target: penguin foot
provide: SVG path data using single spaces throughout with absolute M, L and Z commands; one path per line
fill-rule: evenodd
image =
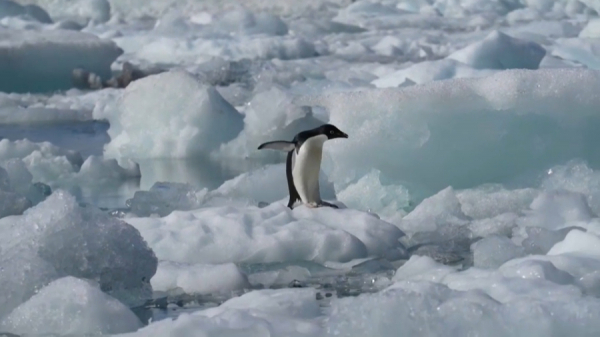
M 339 209 L 339 207 L 337 205 L 333 204 L 323 201 L 322 200 L 318 206 L 320 207 L 327 206 L 325 207 L 330 207 L 335 209 Z
M 316 208 L 320 207 L 320 205 L 316 203 L 312 202 L 314 203 L 308 203 L 304 204 L 307 206 L 305 207 L 312 208 Z

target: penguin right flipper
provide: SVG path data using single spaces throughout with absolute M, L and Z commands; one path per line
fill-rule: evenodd
M 294 142 L 284 141 L 270 141 L 272 142 L 268 142 L 261 144 L 258 148 L 259 150 L 264 149 L 270 149 L 282 151 L 287 152 L 294 151 L 295 147 L 296 146 Z
M 292 172 L 293 166 L 293 161 L 294 151 L 289 151 L 286 160 L 286 172 L 289 194 L 289 201 L 287 207 L 293 209 L 294 204 L 299 201 L 302 201 L 294 185 L 293 180 Z

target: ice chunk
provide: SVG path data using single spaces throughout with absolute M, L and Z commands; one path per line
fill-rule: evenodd
M 122 337 L 152 337 L 173 336 L 181 334 L 190 335 L 243 336 L 255 337 L 264 336 L 288 336 L 301 337 L 322 336 L 324 331 L 320 324 L 321 309 L 316 299 L 316 291 L 312 289 L 283 289 L 279 290 L 267 290 L 253 291 L 238 297 L 229 300 L 218 307 L 188 314 L 182 314 L 176 319 L 167 319 L 156 322 L 132 334 L 122 335 Z
M 242 116 L 212 87 L 205 86 L 190 74 L 182 71 L 170 71 L 140 79 L 127 87 L 120 105 L 120 112 L 107 117 L 110 123 L 109 135 L 112 141 L 105 146 L 105 156 L 113 158 L 183 158 L 207 155 L 221 145 L 237 136 L 243 127 Z
M 518 213 L 528 208 L 540 191 L 532 188 L 509 190 L 504 188 L 500 185 L 485 185 L 477 188 L 457 191 L 456 195 L 461 204 L 461 208 L 466 215 L 476 219 L 483 219 L 490 218 L 501 215 L 505 213 Z
M 217 23 L 215 29 L 219 31 L 227 31 L 232 33 L 245 35 L 256 34 L 279 35 L 286 35 L 288 31 L 287 25 L 279 17 L 267 12 L 263 12 L 253 13 L 245 9 L 239 9 L 225 12 L 223 16 L 216 21 Z
M 586 162 L 576 160 L 572 160 L 565 164 L 553 167 L 547 171 L 547 174 L 541 184 L 542 187 L 547 190 L 564 190 L 581 193 L 586 196 L 587 202 L 595 214 L 600 214 L 600 173 L 590 168 Z
M 552 55 L 559 58 L 569 61 L 574 64 L 578 65 L 580 64 L 591 69 L 600 69 L 600 41 L 597 39 L 564 38 L 557 41 L 552 51 Z
M 474 257 L 474 266 L 478 268 L 484 268 L 493 269 L 497 268 L 507 261 L 524 256 L 525 252 L 523 248 L 515 245 L 510 239 L 504 236 L 496 235 L 492 235 L 484 238 L 472 245 L 472 249 Z
M 457 268 L 445 265 L 435 262 L 431 257 L 413 255 L 405 264 L 396 271 L 393 280 L 397 281 L 406 280 L 415 280 L 435 282 L 440 283 L 446 275 L 456 272 Z
M 591 19 L 587 24 L 581 32 L 580 31 L 579 37 L 582 38 L 600 38 L 600 19 Z
M 402 219 L 400 226 L 403 230 L 412 233 L 419 232 L 434 231 L 441 227 L 448 226 L 460 226 L 467 225 L 471 220 L 462 212 L 460 203 L 452 187 L 449 187 L 422 201 L 415 209 Z
M 553 230 L 575 225 L 579 222 L 587 222 L 592 219 L 593 213 L 587 203 L 584 194 L 561 190 L 543 192 L 535 198 L 530 207 L 531 209 L 525 212 L 526 216 L 518 220 L 518 224 L 522 226 L 527 226 L 540 227 Z
M 166 261 L 161 261 L 158 265 L 157 272 L 151 280 L 151 284 L 154 291 L 171 291 L 179 288 L 188 294 L 207 294 L 226 293 L 251 288 L 246 275 L 233 263 L 217 265 L 204 265 L 200 264 L 190 265 L 182 264 Z
M 473 221 L 469 226 L 473 238 L 490 236 L 495 234 L 499 235 L 510 236 L 514 227 L 516 226 L 516 222 L 519 217 L 516 213 L 505 213 L 495 217 L 476 220 Z
M 83 0 L 80 5 L 79 12 L 79 16 L 90 20 L 95 23 L 103 23 L 109 21 L 111 16 L 111 9 L 110 4 L 108 0 Z
M 524 279 L 543 279 L 562 285 L 574 284 L 575 280 L 572 275 L 562 270 L 558 269 L 549 261 L 531 260 L 523 260 L 509 263 L 502 266 L 499 270 L 505 277 L 516 277 Z
M 320 94 L 298 98 L 297 104 L 324 107 L 329 110 L 331 123 L 343 130 L 352 130 L 349 141 L 333 142 L 329 145 L 333 168 L 327 173 L 339 189 L 365 175 L 374 167 L 392 181 L 408 181 L 430 191 L 438 191 L 450 185 L 458 189 L 494 182 L 499 183 L 527 172 L 537 172 L 574 157 L 597 160 L 597 155 L 586 148 L 584 139 L 596 139 L 598 135 L 592 132 L 600 123 L 597 114 L 600 98 L 591 88 L 600 86 L 600 75 L 595 71 L 579 69 L 541 69 L 536 71 L 524 70 L 506 70 L 485 78 L 439 81 L 398 89 L 366 89 L 358 91 Z M 485 160 L 491 153 L 495 154 L 492 160 Z
M 256 94 L 249 103 L 245 112 L 244 129 L 238 137 L 222 147 L 218 156 L 222 160 L 235 160 L 241 158 L 282 158 L 284 155 L 277 151 L 256 151 L 259 144 L 274 140 L 291 140 L 299 132 L 322 125 L 325 122 L 315 117 L 310 107 L 298 106 L 294 105 L 292 95 L 280 88 L 276 87 Z
M 105 159 L 98 156 L 94 156 L 92 155 L 87 158 L 82 165 L 78 174 L 78 176 L 88 179 L 93 180 L 98 183 L 102 183 L 108 180 L 118 180 L 135 177 L 140 177 L 141 175 L 140 169 L 138 164 L 130 160 L 122 160 L 123 167 L 114 159 Z
M 0 294 L 0 318 L 28 299 L 39 289 L 51 281 L 64 276 L 93 279 L 100 284 L 101 289 L 129 305 L 141 305 L 151 294 L 150 279 L 156 271 L 157 259 L 142 238 L 137 230 L 128 224 L 90 207 L 81 208 L 73 197 L 63 191 L 58 190 L 41 203 L 25 212 L 23 216 L 14 216 L 0 219 L 0 263 L 4 269 L 0 276 L 0 287 L 5 290 Z
M 26 15 L 42 23 L 52 23 L 52 20 L 46 11 L 42 8 L 36 5 L 31 4 L 23 6 L 11 0 L 0 0 L 0 19 L 7 17 L 24 16 Z
M 17 215 L 21 214 L 28 208 L 32 205 L 31 201 L 30 201 L 21 194 L 16 192 L 15 191 L 10 182 L 9 176 L 6 170 L 0 167 L 0 218 L 12 215 Z
M 538 227 L 526 227 L 522 228 L 528 236 L 521 242 L 521 245 L 528 254 L 547 254 L 550 249 L 557 243 L 563 240 L 568 233 L 574 228 L 570 227 L 557 230 L 549 230 Z
M 72 87 L 71 78 L 72 70 L 81 67 L 93 72 L 104 78 L 111 78 L 110 66 L 122 52 L 112 41 L 100 39 L 93 35 L 79 32 L 62 30 L 45 30 L 41 31 L 23 30 L 10 30 L 0 29 L 0 55 L 5 61 L 0 64 L 0 90 L 7 92 L 39 92 L 68 89 Z M 49 64 L 48 60 L 53 60 Z
M 132 213 L 138 216 L 147 216 L 154 215 L 165 216 L 176 210 L 185 211 L 199 208 L 205 201 L 207 193 L 207 189 L 197 190 L 188 184 L 178 183 L 165 183 L 157 182 L 147 191 L 137 191 L 132 199 L 127 200 L 127 205 L 129 206 Z
M 288 266 L 282 269 L 253 273 L 248 276 L 250 283 L 254 285 L 260 285 L 266 288 L 277 287 L 288 287 L 293 281 L 303 282 L 308 280 L 311 276 L 311 272 L 306 268 L 298 266 Z
M 9 315 L 0 321 L 0 331 L 24 335 L 35 335 L 56 334 L 60 335 L 106 334 L 122 333 L 135 331 L 142 326 L 137 316 L 124 305 L 117 300 L 102 292 L 97 285 L 87 281 L 68 276 L 54 281 L 43 288 L 29 300 L 18 307 Z
M 321 263 L 328 261 L 346 262 L 352 259 L 366 257 L 370 255 L 381 255 L 396 259 L 404 249 L 398 240 L 403 233 L 392 225 L 367 214 L 349 209 L 338 210 L 326 208 L 310 209 L 301 206 L 292 211 L 283 204 L 275 203 L 263 208 L 253 207 L 206 207 L 193 211 L 183 212 L 177 211 L 163 218 L 128 218 L 128 222 L 138 229 L 160 259 L 183 263 L 232 263 L 244 262 L 251 263 L 297 261 L 313 261 Z
M 364 176 L 355 183 L 347 187 L 338 194 L 338 199 L 349 207 L 376 213 L 381 216 L 388 217 L 392 217 L 402 212 L 404 208 L 409 206 L 410 202 L 410 198 L 408 190 L 404 187 L 400 185 L 382 185 L 380 177 L 380 172 L 373 169 L 370 173 Z
M 566 236 L 564 240 L 554 245 L 547 254 L 548 255 L 575 254 L 579 254 L 585 256 L 589 256 L 598 259 L 600 258 L 600 238 L 592 234 L 587 233 L 580 230 L 571 230 Z
M 448 58 L 458 61 L 471 66 L 477 69 L 512 69 L 516 68 L 537 69 L 546 52 L 542 46 L 536 43 L 521 40 L 513 38 L 499 31 L 492 31 L 486 38 L 452 54 Z
M 487 76 L 493 74 L 496 70 L 484 69 L 476 69 L 452 59 L 444 59 L 440 60 L 420 62 L 405 69 L 400 70 L 380 78 L 371 83 L 379 88 L 398 87 L 407 81 L 410 81 L 419 84 L 440 80 L 456 78 L 470 78 Z

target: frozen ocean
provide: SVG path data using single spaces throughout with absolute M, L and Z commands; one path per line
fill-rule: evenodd
M 600 0 L 0 0 L 0 336 L 245 337 L 337 337 L 438 336 L 527 337 L 600 336 Z M 284 152 L 257 150 L 262 142 L 292 139 L 296 133 L 331 122 L 350 137 L 325 142 L 319 182 L 322 198 L 340 207 L 288 207 Z

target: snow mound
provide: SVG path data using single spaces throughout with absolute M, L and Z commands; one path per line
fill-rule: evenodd
M 451 54 L 448 58 L 461 62 L 477 69 L 513 69 L 517 68 L 524 69 L 537 69 L 540 63 L 546 54 L 546 50 L 539 44 L 514 38 L 498 31 L 493 31 L 484 39 Z
M 157 260 L 136 229 L 125 223 L 90 207 L 82 208 L 71 195 L 59 190 L 50 195 L 45 201 L 28 210 L 21 216 L 13 216 L 0 219 L 0 259 L 4 272 L 0 274 L 0 284 L 3 290 L 0 299 L 0 318 L 32 296 L 39 289 L 53 280 L 66 276 L 92 279 L 100 284 L 101 289 L 129 305 L 139 305 L 151 295 L 150 280 L 156 270 Z
M 191 264 L 246 263 L 259 263 L 297 261 L 312 261 L 322 263 L 328 261 L 338 261 L 345 262 L 352 259 L 370 256 L 378 256 L 396 259 L 405 256 L 404 248 L 398 240 L 403 234 L 398 228 L 371 215 L 350 209 L 334 209 L 326 208 L 310 209 L 301 206 L 292 211 L 282 203 L 274 203 L 266 207 L 205 207 L 197 210 L 184 212 L 176 211 L 163 218 L 128 218 L 126 221 L 138 229 L 159 259 Z
M 319 321 L 321 310 L 316 299 L 316 293 L 314 289 L 283 289 L 279 290 L 266 290 L 254 291 L 229 300 L 218 307 L 188 314 L 182 314 L 178 318 L 161 320 L 130 334 L 120 335 L 122 337 L 134 337 L 139 336 L 150 337 L 188 335 L 242 336 L 288 336 L 299 337 L 320 336 L 324 333 Z
M 118 111 L 107 116 L 93 116 L 97 118 L 106 117 L 110 123 L 109 133 L 111 140 L 105 147 L 105 156 L 112 158 L 182 158 L 205 156 L 222 144 L 236 137 L 243 127 L 242 116 L 212 87 L 205 86 L 189 73 L 178 71 L 171 71 L 152 76 L 136 81 L 127 87 Z
M 330 122 L 351 135 L 348 140 L 327 144 L 333 167 L 328 173 L 338 191 L 366 174 L 375 167 L 392 182 L 408 181 L 426 190 L 437 191 L 450 185 L 458 189 L 502 181 L 504 177 L 513 177 L 533 171 L 539 172 L 560 162 L 576 157 L 588 160 L 598 160 L 598 155 L 586 147 L 586 142 L 599 137 L 591 131 L 600 126 L 597 107 L 600 103 L 600 98 L 593 89 L 600 85 L 600 72 L 580 69 L 542 69 L 536 70 L 507 70 L 485 78 L 437 81 L 418 86 L 395 89 L 367 89 L 351 92 L 342 92 L 300 97 L 295 102 L 300 105 L 321 106 L 329 110 Z
M 0 321 L 0 331 L 24 335 L 35 335 L 56 334 L 61 335 L 110 334 L 130 332 L 139 329 L 142 325 L 138 318 L 125 305 L 101 291 L 96 284 L 88 281 L 68 276 L 56 280 L 44 287 L 26 302 L 17 307 L 12 313 Z
M 232 263 L 217 265 L 204 265 L 200 264 L 190 265 L 182 264 L 166 261 L 161 261 L 158 266 L 157 272 L 151 280 L 151 284 L 154 291 L 173 291 L 179 289 L 183 291 L 187 294 L 202 294 L 207 295 L 219 293 L 227 293 L 250 288 L 250 284 L 246 276 L 236 265 Z
M 111 40 L 103 40 L 90 34 L 67 30 L 10 30 L 0 29 L 0 56 L 4 61 L 0 65 L 0 90 L 7 92 L 41 92 L 68 89 L 72 87 L 71 76 L 73 69 L 81 67 L 93 72 L 106 79 L 111 77 L 110 66 L 123 52 Z

